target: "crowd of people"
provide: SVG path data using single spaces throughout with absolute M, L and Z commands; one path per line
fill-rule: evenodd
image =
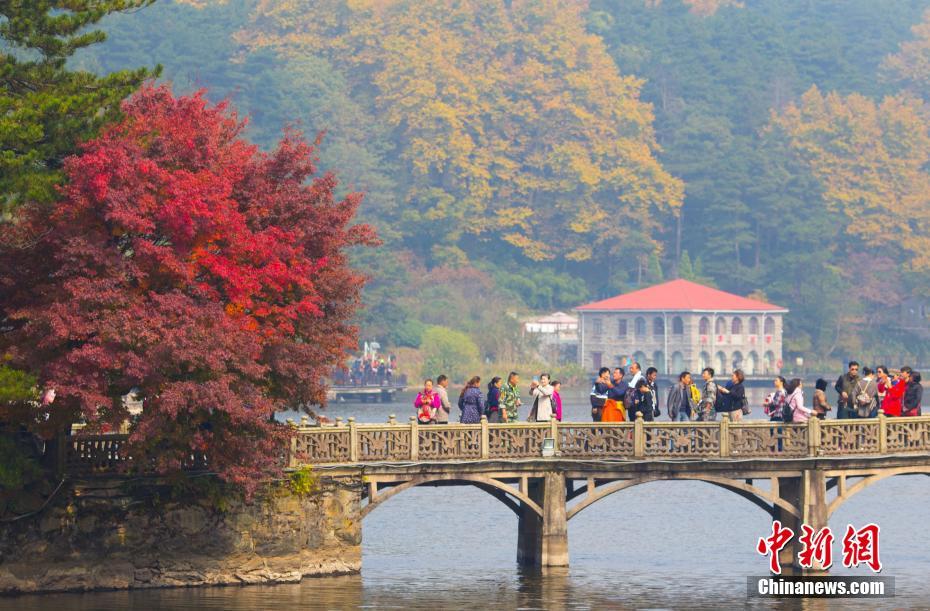
M 834 388 L 837 394 L 836 418 L 875 418 L 881 410 L 885 415 L 896 417 L 921 415 L 922 393 L 921 374 L 906 366 L 894 371 L 882 366 L 860 368 L 859 362 L 851 361 L 846 372 L 835 381 Z M 664 395 L 665 412 L 671 421 L 714 421 L 719 414 L 727 414 L 731 421 L 738 421 L 752 412 L 745 386 L 745 373 L 740 369 L 735 369 L 726 381 L 718 382 L 712 367 L 702 369 L 699 382 L 687 371 L 682 371 Z M 635 420 L 639 413 L 645 421 L 654 421 L 662 415 L 657 368 L 649 367 L 644 372 L 638 362 L 632 362 L 628 372 L 622 367 L 600 369 L 590 391 L 591 418 L 596 422 L 619 422 Z M 492 423 L 520 421 L 521 398 L 518 373 L 512 372 L 504 379 L 494 376 L 483 390 L 479 376 L 471 377 L 458 396 L 459 423 L 478 423 L 483 415 Z M 813 417 L 824 419 L 832 409 L 827 397 L 828 382 L 822 378 L 816 380 L 811 407 L 805 405 L 803 381 L 799 378 L 789 380 L 779 375 L 774 380 L 774 389 L 763 399 L 763 413 L 772 421 L 802 423 Z M 452 417 L 452 404 L 448 394 L 449 378 L 441 374 L 435 380 L 427 379 L 414 402 L 417 419 L 421 424 L 448 423 Z M 539 422 L 562 421 L 561 384 L 546 373 L 533 377 L 526 394 L 533 402 L 525 420 Z
M 837 393 L 836 418 L 844 419 L 877 417 L 880 409 L 885 415 L 894 417 L 919 416 L 922 412 L 922 378 L 920 373 L 907 366 L 893 372 L 883 365 L 874 368 L 862 367 L 860 376 L 860 364 L 854 360 L 848 363 L 848 370 L 835 381 L 834 388 Z M 804 422 L 813 417 L 824 419 L 831 408 L 826 396 L 828 382 L 822 378 L 816 380 L 811 409 L 804 405 L 803 382 L 797 378 L 787 381 L 781 376 L 774 381 L 775 390 L 767 396 L 764 405 L 765 414 L 773 421 L 792 422 Z
M 334 381 L 336 385 L 345 386 L 391 386 L 394 382 L 394 373 L 397 367 L 397 360 L 395 354 L 390 354 L 387 359 L 376 354 L 366 355 L 353 360 L 351 365 L 345 369 L 337 368 L 334 373 Z
M 487 385 L 485 393 L 481 386 L 481 377 L 473 376 L 461 390 L 457 403 L 460 412 L 459 422 L 469 424 L 479 423 L 483 415 L 492 423 L 517 422 L 520 418 L 520 409 L 523 404 L 519 387 L 519 374 L 511 371 L 505 382 L 500 376 L 494 376 Z M 414 405 L 418 422 L 422 424 L 444 424 L 450 421 L 452 406 L 448 393 L 449 379 L 446 375 L 439 375 L 436 380 L 426 379 L 422 389 L 415 398 Z M 528 396 L 532 398 L 532 406 L 526 420 L 538 422 L 562 421 L 561 382 L 551 379 L 547 372 L 533 378 L 529 386 Z

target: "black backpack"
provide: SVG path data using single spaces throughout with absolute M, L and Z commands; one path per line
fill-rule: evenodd
M 724 394 L 720 392 L 718 384 L 714 404 L 714 411 L 718 412 L 723 411 L 724 406 L 725 398 Z

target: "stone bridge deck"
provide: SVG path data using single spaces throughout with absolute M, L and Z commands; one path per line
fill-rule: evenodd
M 563 566 L 568 564 L 567 521 L 598 500 L 636 485 L 661 480 L 698 480 L 726 489 L 756 504 L 798 533 L 802 522 L 821 529 L 840 505 L 864 488 L 893 475 L 930 474 L 930 416 L 891 419 L 882 414 L 873 419 L 810 421 L 804 425 L 751 421 L 688 422 L 566 423 L 460 424 L 420 426 L 413 418 L 409 423 L 359 424 L 352 420 L 332 426 L 295 425 L 287 460 L 290 468 L 311 465 L 320 476 L 357 481 L 362 517 L 393 496 L 415 486 L 471 485 L 488 492 L 516 513 L 519 519 L 517 561 L 528 565 Z M 121 451 L 123 436 L 105 435 L 72 438 L 68 468 L 86 474 L 111 471 L 129 458 Z M 796 549 L 783 549 L 782 566 L 795 566 Z

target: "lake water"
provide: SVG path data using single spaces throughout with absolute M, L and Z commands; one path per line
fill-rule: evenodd
M 840 508 L 830 522 L 841 537 L 847 522 L 858 527 L 873 521 L 881 526 L 882 575 L 896 577 L 895 599 L 779 601 L 746 598 L 746 575 L 765 575 L 768 561 L 753 550 L 757 538 L 771 533 L 771 516 L 736 495 L 702 482 L 657 482 L 631 488 L 597 502 L 569 522 L 570 569 L 522 572 L 515 566 L 517 523 L 515 515 L 494 498 L 472 487 L 413 488 L 393 498 L 366 517 L 363 529 L 363 568 L 361 576 L 308 579 L 299 584 L 34 596 L 0 599 L 0 609 L 72 611 L 130 609 L 310 609 L 383 608 L 428 610 L 457 608 L 472 609 L 518 608 L 523 609 L 925 609 L 930 608 L 930 537 L 925 513 L 930 497 L 930 477 L 918 475 L 891 478 L 864 490 Z M 362 422 L 384 422 L 392 412 L 403 422 L 413 413 L 410 396 L 402 395 L 395 404 L 333 404 L 328 410 L 329 416 L 355 416 Z M 566 419 L 584 420 L 589 417 L 584 395 L 567 393 Z M 872 574 L 868 569 L 849 570 L 841 567 L 841 542 L 834 542 L 835 575 Z M 752 389 L 751 400 L 759 406 L 764 389 Z M 754 407 L 754 416 L 761 417 L 761 408 Z

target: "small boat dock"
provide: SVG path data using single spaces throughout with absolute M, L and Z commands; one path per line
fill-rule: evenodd
M 330 387 L 327 393 L 327 398 L 331 401 L 335 401 L 339 402 L 348 401 L 367 403 L 388 403 L 393 401 L 396 393 L 404 391 L 407 388 L 403 385 L 354 385 L 343 386 L 335 385 Z

